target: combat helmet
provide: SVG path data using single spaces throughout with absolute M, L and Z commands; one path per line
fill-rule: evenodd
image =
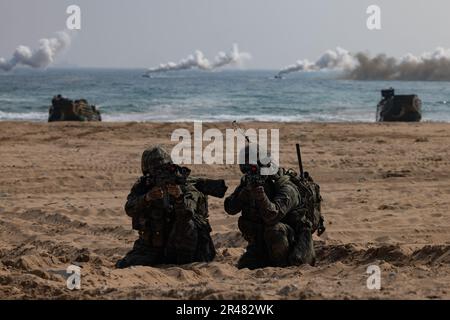
M 153 146 L 148 148 L 143 152 L 141 164 L 143 174 L 145 175 L 149 174 L 157 168 L 163 165 L 167 164 L 171 164 L 173 163 L 170 155 L 165 149 L 160 146 Z
M 248 143 L 245 148 L 241 149 L 239 156 L 239 164 L 241 172 L 244 174 L 248 173 L 252 168 L 256 166 L 258 171 L 262 168 L 268 168 L 270 167 L 275 168 L 276 173 L 278 170 L 277 166 L 272 160 L 271 154 L 264 148 L 258 145 L 252 147 Z M 250 152 L 256 152 L 256 156 L 250 157 Z M 260 158 L 261 153 L 263 156 L 263 158 Z

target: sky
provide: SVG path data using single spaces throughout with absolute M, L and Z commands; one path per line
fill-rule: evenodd
M 300 59 L 314 60 L 325 51 L 340 46 L 352 52 L 367 51 L 374 53 L 385 53 L 398 57 L 407 53 L 420 54 L 427 51 L 432 51 L 439 46 L 450 48 L 450 20 L 448 16 L 450 1 L 446 0 L 340 0 L 275 0 L 71 0 L 0 0 L 0 57 L 9 59 L 17 46 L 22 45 L 36 47 L 39 39 L 53 36 L 56 32 L 65 29 L 67 16 L 66 8 L 73 4 L 80 6 L 82 15 L 82 29 L 76 33 L 71 46 L 57 59 L 57 64 L 68 64 L 84 67 L 146 68 L 172 61 L 176 62 L 197 50 L 203 51 L 207 57 L 213 58 L 218 52 L 230 50 L 233 43 L 238 43 L 241 50 L 250 53 L 253 58 L 244 65 L 251 69 L 280 69 Z M 380 6 L 382 30 L 369 31 L 366 26 L 367 15 L 366 8 L 373 4 Z

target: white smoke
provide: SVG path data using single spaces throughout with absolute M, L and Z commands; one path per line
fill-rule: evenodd
M 251 59 L 251 55 L 248 53 L 244 52 L 240 52 L 237 44 L 234 44 L 231 52 L 227 53 L 221 52 L 220 51 L 216 57 L 212 66 L 212 69 L 214 69 L 222 67 L 229 65 L 235 65 Z
M 53 63 L 57 54 L 70 46 L 71 40 L 69 34 L 64 31 L 57 33 L 55 37 L 47 39 L 46 38 L 39 40 L 39 46 L 35 51 L 26 46 L 18 46 L 9 61 L 4 58 L 0 58 L 0 70 L 9 71 L 19 65 L 29 66 L 33 68 L 44 68 Z
M 383 54 L 373 57 L 363 53 L 359 53 L 355 55 L 358 62 L 357 67 L 347 72 L 346 77 L 350 79 L 361 80 L 399 80 L 422 81 L 450 81 L 450 49 L 438 48 L 433 52 L 427 52 L 419 56 L 415 56 L 410 53 L 399 59 L 387 56 Z
M 356 63 L 356 59 L 346 50 L 338 47 L 334 50 L 329 50 L 324 53 L 316 62 L 311 62 L 307 60 L 299 60 L 294 64 L 287 67 L 283 69 L 278 73 L 278 77 L 294 72 L 301 71 L 316 71 L 325 69 L 329 70 L 344 69 L 349 69 L 354 67 Z
M 419 56 L 416 56 L 410 53 L 399 59 L 382 54 L 372 57 L 366 53 L 359 53 L 353 54 L 342 48 L 338 48 L 335 50 L 330 50 L 326 52 L 314 63 L 304 60 L 283 69 L 278 73 L 277 77 L 281 77 L 286 74 L 297 71 L 339 70 L 344 72 L 344 77 L 348 79 L 361 80 L 397 80 L 450 81 L 450 49 L 438 48 L 433 52 L 427 52 Z
M 192 69 L 196 68 L 202 70 L 212 70 L 223 67 L 229 65 L 236 65 L 242 63 L 243 61 L 251 59 L 251 54 L 244 52 L 240 52 L 237 44 L 234 44 L 231 52 L 227 53 L 223 52 L 219 52 L 215 58 L 213 62 L 211 62 L 206 58 L 202 52 L 198 50 L 193 54 L 184 59 L 180 60 L 178 63 L 172 62 L 166 63 L 159 66 L 155 68 L 148 69 L 146 73 L 147 75 L 153 73 L 173 71 Z

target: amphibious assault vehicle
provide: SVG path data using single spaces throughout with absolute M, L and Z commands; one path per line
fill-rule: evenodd
M 422 102 L 417 95 L 395 95 L 395 90 L 391 88 L 386 90 L 381 91 L 382 98 L 377 107 L 377 113 L 376 118 L 377 122 L 419 122 L 422 118 Z
M 65 98 L 60 95 L 56 95 L 52 100 L 52 105 L 49 109 L 49 115 L 48 122 L 65 121 L 102 121 L 100 111 L 93 105 L 89 105 L 86 99 L 75 100 L 75 101 Z

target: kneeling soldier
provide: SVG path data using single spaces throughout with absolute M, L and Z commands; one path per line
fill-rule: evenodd
M 291 181 L 291 177 L 284 169 L 275 170 L 276 174 L 265 176 L 260 174 L 262 168 L 272 166 L 268 160 L 264 166 L 259 160 L 254 164 L 249 163 L 249 146 L 244 150 L 246 163 L 240 165 L 241 172 L 244 174 L 239 185 L 231 196 L 226 199 L 224 204 L 226 213 L 233 215 L 243 212 L 237 224 L 248 245 L 246 251 L 238 262 L 238 268 L 256 269 L 268 266 L 283 267 L 292 265 L 315 264 L 315 254 L 313 245 L 311 225 L 304 214 L 301 195 L 296 185 Z
M 133 228 L 139 231 L 139 238 L 135 243 L 133 249 L 122 259 L 117 262 L 116 267 L 123 268 L 135 265 L 153 266 L 159 264 L 185 264 L 193 262 L 205 262 L 213 260 L 216 252 L 210 235 L 211 229 L 208 219 L 208 199 L 207 194 L 224 197 L 226 189 L 224 181 L 222 181 L 189 178 L 190 170 L 173 164 L 170 155 L 160 147 L 151 147 L 144 152 L 142 158 L 142 169 L 144 176 L 139 179 L 133 187 L 125 205 L 125 212 L 132 218 Z

